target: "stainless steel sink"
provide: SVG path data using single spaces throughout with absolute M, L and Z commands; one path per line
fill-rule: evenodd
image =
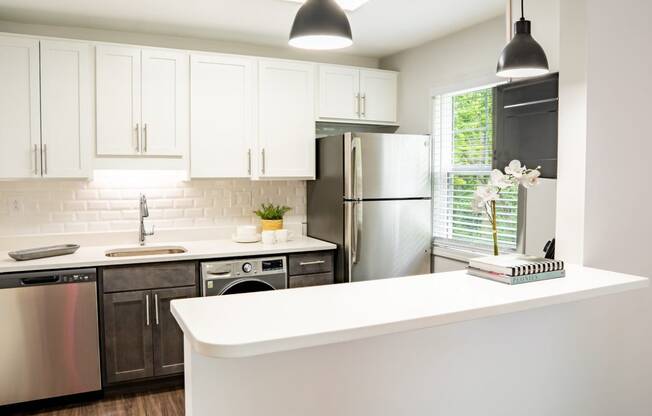
M 121 248 L 109 250 L 105 252 L 105 257 L 125 257 L 148 256 L 154 255 L 177 254 L 185 253 L 189 250 L 181 246 L 152 246 L 150 247 L 143 247 Z

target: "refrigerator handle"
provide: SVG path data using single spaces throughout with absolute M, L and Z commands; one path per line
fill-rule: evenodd
M 355 136 L 352 140 L 351 159 L 352 195 L 353 199 L 357 200 L 362 198 L 362 193 L 360 188 L 362 181 L 362 170 L 361 161 L 362 163 L 361 153 L 360 138 Z
M 359 257 L 358 252 L 359 240 L 361 229 L 362 216 L 360 211 L 362 210 L 362 203 L 358 201 L 353 202 L 352 218 L 352 255 L 351 264 L 357 264 Z

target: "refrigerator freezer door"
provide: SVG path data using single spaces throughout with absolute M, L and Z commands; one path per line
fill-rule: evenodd
M 349 281 L 362 281 L 430 273 L 431 224 L 430 220 L 431 200 L 392 200 L 390 201 L 354 201 L 345 203 L 346 228 L 345 243 L 346 268 Z
M 431 198 L 430 165 L 431 144 L 429 136 L 365 133 L 350 133 L 345 135 L 345 173 L 345 199 L 351 200 L 362 199 L 389 199 L 412 198 Z

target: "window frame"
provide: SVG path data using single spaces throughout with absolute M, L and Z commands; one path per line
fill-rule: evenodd
M 441 172 L 439 164 L 440 157 L 436 153 L 439 149 L 435 142 L 436 128 L 435 111 L 436 99 L 446 96 L 459 95 L 489 89 L 494 89 L 494 99 L 492 105 L 492 129 L 495 137 L 496 131 L 496 112 L 495 89 L 499 85 L 507 83 L 505 81 L 495 82 L 495 78 L 483 82 L 469 83 L 464 83 L 457 88 L 451 88 L 436 90 L 431 90 L 430 105 L 430 115 L 431 119 L 430 126 L 432 133 L 433 145 L 431 150 L 432 176 L 431 184 L 432 188 L 432 207 L 431 211 L 433 224 L 432 231 L 432 241 L 433 255 L 443 255 L 450 258 L 467 259 L 480 255 L 491 254 L 491 246 L 470 243 L 456 245 L 452 239 L 452 244 L 446 244 L 436 240 L 435 231 L 435 210 L 437 202 L 437 190 L 438 182 L 435 177 Z M 527 193 L 519 186 L 517 192 L 516 241 L 514 249 L 508 252 L 524 253 L 525 222 L 525 213 Z M 485 165 L 469 165 L 468 169 L 462 169 L 456 172 L 467 173 L 490 174 L 491 168 L 487 171 L 483 170 Z M 493 157 L 497 139 L 493 137 L 490 157 L 492 166 L 496 163 Z M 454 171 L 446 171 L 450 173 L 457 173 Z

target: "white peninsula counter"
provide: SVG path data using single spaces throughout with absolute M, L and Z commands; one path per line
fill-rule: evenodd
M 609 327 L 599 318 L 608 312 L 610 295 L 649 286 L 646 278 L 569 265 L 566 278 L 513 286 L 509 286 L 455 272 L 330 286 L 172 301 L 172 312 L 185 334 L 186 415 L 275 416 L 477 415 L 594 415 L 598 401 L 591 402 L 592 376 L 601 371 L 601 363 L 609 359 Z

